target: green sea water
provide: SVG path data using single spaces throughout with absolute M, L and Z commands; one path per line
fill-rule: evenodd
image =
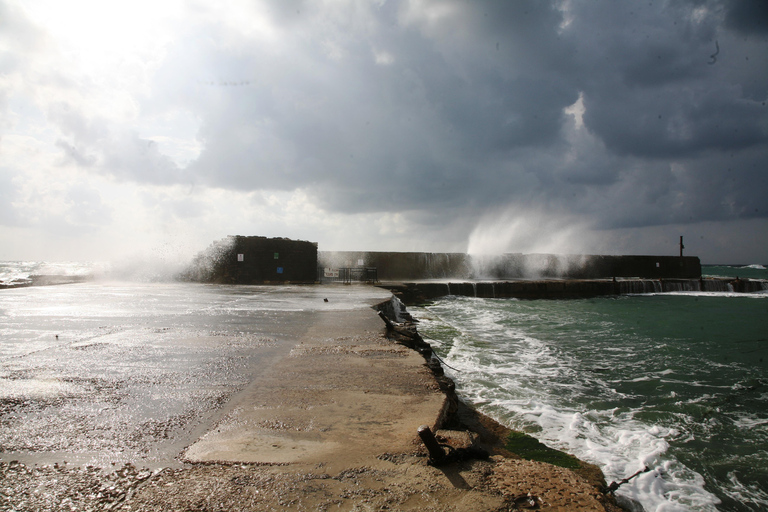
M 412 311 L 421 321 L 420 328 L 444 360 L 462 398 L 509 426 L 530 433 L 545 443 L 601 466 L 609 482 L 626 477 L 647 466 L 651 469 L 621 487 L 618 495 L 634 500 L 650 511 L 693 510 L 768 511 L 768 294 L 679 293 L 572 300 L 543 300 L 529 301 L 449 297 Z

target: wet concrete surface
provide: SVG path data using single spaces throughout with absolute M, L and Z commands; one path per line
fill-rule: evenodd
M 385 337 L 383 323 L 372 310 L 368 312 L 341 311 L 319 317 L 287 357 L 277 362 L 228 403 L 229 411 L 216 426 L 185 451 L 185 459 L 196 462 L 239 462 L 269 464 L 284 463 L 323 464 L 326 470 L 350 465 L 388 451 L 402 452 L 412 449 L 416 431 L 422 423 L 433 427 L 446 403 L 446 399 L 420 354 Z
M 4 290 L 0 302 L 0 328 L 7 337 L 0 348 L 0 461 L 18 460 L 29 465 L 63 463 L 109 467 L 126 463 L 152 468 L 180 466 L 179 454 L 219 420 L 230 400 L 284 358 L 318 320 L 337 311 L 362 307 L 388 295 L 371 287 L 364 290 L 341 287 L 204 287 L 193 285 L 110 285 L 88 284 L 42 289 Z
M 0 457 L 43 463 L 65 461 L 87 464 L 104 465 L 113 462 L 140 462 L 145 465 L 167 465 L 213 414 L 234 393 L 243 388 L 260 368 L 290 351 L 290 347 L 275 338 L 247 335 L 197 335 L 169 328 L 161 333 L 131 330 L 104 336 L 82 348 L 76 345 L 47 351 L 35 356 L 35 363 L 8 372 L 6 382 L 11 383 L 16 396 L 5 396 L 0 403 Z

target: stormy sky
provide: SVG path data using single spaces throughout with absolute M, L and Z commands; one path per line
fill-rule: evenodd
M 318 242 L 320 250 L 352 250 L 678 254 L 679 235 L 685 236 L 686 254 L 700 256 L 704 263 L 768 263 L 768 3 L 762 0 L 584 1 L 369 0 L 114 1 L 0 0 L 0 260 L 95 260 L 138 257 L 181 260 L 229 234 L 279 236 Z

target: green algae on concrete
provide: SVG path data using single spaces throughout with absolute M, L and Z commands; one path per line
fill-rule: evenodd
M 581 467 L 580 461 L 576 458 L 564 452 L 548 447 L 536 439 L 522 432 L 512 431 L 507 437 L 505 447 L 509 451 L 516 454 L 525 459 L 543 462 L 570 469 L 577 469 Z

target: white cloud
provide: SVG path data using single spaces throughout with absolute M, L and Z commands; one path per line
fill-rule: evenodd
M 378 51 L 374 50 L 374 59 L 376 64 L 383 65 L 389 65 L 394 64 L 395 60 L 394 56 L 390 53 L 386 51 Z

